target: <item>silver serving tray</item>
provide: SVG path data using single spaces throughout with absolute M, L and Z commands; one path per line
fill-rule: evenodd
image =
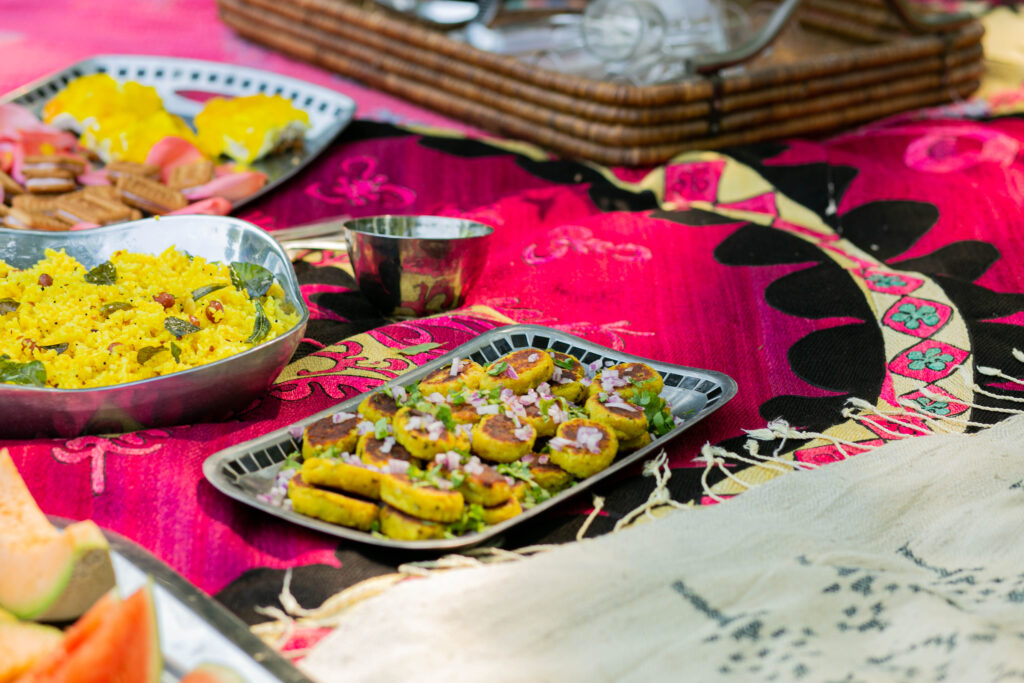
M 0 414 L 9 418 L 0 420 L 0 437 L 73 436 L 84 433 L 124 432 L 149 427 L 221 419 L 234 410 L 243 408 L 263 394 L 290 359 L 301 340 L 309 317 L 292 264 L 281 246 L 270 235 L 255 225 L 230 217 L 189 215 L 154 218 L 74 232 L 0 230 L 0 259 L 15 267 L 28 267 L 43 258 L 45 249 L 63 250 L 89 268 L 103 262 L 116 250 L 156 254 L 173 245 L 194 255 L 221 262 L 241 261 L 259 264 L 271 271 L 300 315 L 300 322 L 287 333 L 228 358 L 168 375 L 111 386 L 86 389 L 59 389 L 6 384 L 0 384 Z
M 597 362 L 601 368 L 628 361 L 647 363 L 663 376 L 665 387 L 662 395 L 672 406 L 673 414 L 682 420 L 674 429 L 645 447 L 618 459 L 609 467 L 513 518 L 479 532 L 450 539 L 415 541 L 395 540 L 317 520 L 265 502 L 257 497 L 275 477 L 287 455 L 301 449 L 301 439 L 294 439 L 286 427 L 213 454 L 204 461 L 203 473 L 211 484 L 229 497 L 293 523 L 345 539 L 388 548 L 419 550 L 449 550 L 479 544 L 537 516 L 637 462 L 656 454 L 664 445 L 729 401 L 738 392 L 735 380 L 719 372 L 664 363 L 619 352 L 554 329 L 532 325 L 513 325 L 492 330 L 423 366 L 404 374 L 382 386 L 410 386 L 440 367 L 449 364 L 455 356 L 486 364 L 513 350 L 531 347 L 556 350 L 576 357 L 586 365 Z M 363 394 L 297 422 L 293 426 L 304 426 L 339 411 L 354 412 L 363 398 Z
M 164 667 L 161 683 L 177 682 L 200 664 L 208 663 L 224 665 L 237 673 L 248 683 L 306 683 L 310 680 L 253 634 L 240 619 L 188 582 L 162 561 L 134 542 L 116 533 L 103 530 L 110 544 L 116 584 L 121 595 L 126 598 L 151 580 Z M 65 527 L 71 520 L 51 516 L 51 521 L 58 527 Z
M 155 56 L 129 55 L 99 55 L 87 59 L 24 86 L 0 98 L 0 103 L 12 102 L 25 106 L 40 116 L 44 104 L 77 77 L 97 73 L 107 73 L 120 82 L 131 80 L 156 89 L 169 112 L 180 116 L 191 124 L 193 117 L 201 110 L 203 103 L 184 95 L 191 92 L 209 93 L 229 97 L 263 94 L 283 96 L 309 115 L 311 127 L 306 135 L 304 149 L 274 155 L 249 164 L 253 169 L 267 174 L 267 184 L 255 193 L 233 203 L 236 209 L 273 189 L 303 168 L 327 147 L 352 120 L 357 106 L 352 99 L 338 92 L 297 79 L 253 68 L 200 60 Z

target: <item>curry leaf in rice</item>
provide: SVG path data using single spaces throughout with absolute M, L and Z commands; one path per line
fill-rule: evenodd
M 253 302 L 255 309 L 255 319 L 254 326 L 251 336 L 245 340 L 249 343 L 257 343 L 264 339 L 271 330 L 270 322 L 265 313 L 262 303 L 257 298 Z
M 178 345 L 171 341 L 170 346 L 170 350 L 173 357 L 175 361 L 180 363 L 180 361 L 182 350 Z
M 0 299 L 0 315 L 15 312 L 20 305 L 18 301 L 10 298 Z
M 272 285 L 274 280 L 273 274 L 265 268 L 256 264 L 237 262 L 232 262 L 229 267 L 232 284 L 239 290 L 245 290 L 251 299 L 255 300 L 265 295 Z
M 46 368 L 41 362 L 36 360 L 23 363 L 14 362 L 6 353 L 0 356 L 0 383 L 39 386 L 45 386 L 46 380 Z
M 185 336 L 200 331 L 199 327 L 186 320 L 177 317 L 169 316 L 164 320 L 164 327 L 177 338 L 180 339 Z
M 117 311 L 124 311 L 134 309 L 133 305 L 126 302 L 118 301 L 104 304 L 100 307 L 100 313 L 104 318 L 108 317 L 113 313 Z
M 88 283 L 99 285 L 112 285 L 116 283 L 117 277 L 117 270 L 113 263 L 108 261 L 98 265 L 87 272 L 85 279 Z
M 144 364 L 154 357 L 154 356 L 164 350 L 163 346 L 147 346 L 139 349 L 136 356 L 137 360 L 140 364 Z
M 69 347 L 69 345 L 67 342 L 54 344 L 37 347 L 41 350 L 53 350 L 59 355 L 65 352 Z
M 191 294 L 193 301 L 197 302 L 204 297 L 214 292 L 227 286 L 226 284 L 209 284 L 195 289 Z

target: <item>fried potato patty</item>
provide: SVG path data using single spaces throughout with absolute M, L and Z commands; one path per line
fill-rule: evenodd
M 618 439 L 611 428 L 598 422 L 582 418 L 574 418 L 560 425 L 556 431 L 556 438 L 549 442 L 550 452 L 549 456 L 551 461 L 574 476 L 582 479 L 601 471 L 611 464 L 618 450 Z
M 353 452 L 359 435 L 357 426 L 361 419 L 357 416 L 347 417 L 344 412 L 317 420 L 306 427 L 303 434 L 302 454 L 304 458 L 314 457 L 330 449 L 334 449 L 338 452 Z
M 436 522 L 449 523 L 460 519 L 464 506 L 463 494 L 455 490 L 444 490 L 428 486 L 417 486 L 407 475 L 393 474 L 382 477 L 380 491 L 381 499 L 393 507 L 414 517 Z
M 643 409 L 626 401 L 621 395 L 616 393 L 608 394 L 602 392 L 590 396 L 585 403 L 584 408 L 591 419 L 611 427 L 615 432 L 620 441 L 638 438 L 648 430 L 648 421 Z
M 528 348 L 512 352 L 503 356 L 489 366 L 481 377 L 480 390 L 487 390 L 497 387 L 510 388 L 515 394 L 523 394 L 551 378 L 554 368 L 552 357 L 540 349 Z
M 434 427 L 439 421 L 431 415 L 403 406 L 396 415 L 393 422 L 394 434 L 397 441 L 414 457 L 425 460 L 429 460 L 439 453 L 450 451 L 468 452 L 470 447 L 469 438 L 462 430 L 449 430 L 442 422 L 440 427 Z
M 357 409 L 360 415 L 367 420 L 375 423 L 382 418 L 390 422 L 399 409 L 398 404 L 393 397 L 389 396 L 382 391 L 377 391 L 370 394 L 361 401 Z
M 416 518 L 404 513 L 386 504 L 380 511 L 379 517 L 381 533 L 390 538 L 407 541 L 413 541 L 444 538 L 445 525 Z
M 513 462 L 532 450 L 537 437 L 536 430 L 524 420 L 518 427 L 513 418 L 503 414 L 486 416 L 472 428 L 472 451 L 484 459 L 495 462 Z
M 312 517 L 332 523 L 367 531 L 378 517 L 379 506 L 372 502 L 355 498 L 339 493 L 313 487 L 304 481 L 301 474 L 297 473 L 290 480 L 288 488 L 288 496 L 294 511 Z
M 456 374 L 452 376 L 450 365 L 438 369 L 432 372 L 419 382 L 419 389 L 422 395 L 427 396 L 434 392 L 446 396 L 451 393 L 465 389 L 475 389 L 480 386 L 481 379 L 484 373 L 482 366 L 469 359 L 459 360 L 459 368 Z

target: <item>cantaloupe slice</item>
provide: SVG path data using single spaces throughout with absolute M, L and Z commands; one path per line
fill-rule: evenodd
M 101 596 L 114 586 L 115 580 L 109 552 L 109 544 L 98 527 L 90 521 L 78 522 L 61 531 L 51 524 L 35 502 L 6 449 L 0 449 L 0 606 L 23 620 L 68 621 L 79 617 Z
M 188 673 L 181 679 L 181 683 L 245 683 L 245 679 L 234 670 L 224 665 L 213 663 L 203 663 Z
M 59 629 L 49 626 L 26 622 L 19 622 L 6 612 L 10 619 L 0 622 L 0 683 L 7 683 L 15 680 L 44 656 L 55 649 L 62 641 L 63 635 Z
M 158 683 L 161 677 L 162 665 L 155 609 L 151 588 L 148 584 L 126 599 L 120 600 L 113 590 L 103 597 L 67 630 L 64 640 L 19 679 L 18 683 L 105 683 L 116 681 L 127 683 Z

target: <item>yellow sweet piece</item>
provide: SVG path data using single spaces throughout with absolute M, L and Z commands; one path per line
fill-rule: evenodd
M 143 119 L 155 113 L 164 111 L 162 100 L 154 88 L 134 82 L 119 83 L 108 74 L 91 74 L 74 79 L 60 92 L 45 104 L 42 113 L 44 122 L 57 124 L 66 123 L 68 127 L 79 132 L 97 122 L 115 115 L 124 115 L 137 119 Z
M 275 151 L 301 144 L 310 125 L 308 113 L 294 107 L 289 100 L 278 95 L 258 95 L 230 99 L 214 98 L 208 101 L 201 112 L 195 117 L 198 145 L 201 151 L 214 159 L 222 154 L 242 163 L 250 163 Z
M 522 507 L 519 500 L 513 496 L 497 506 L 483 507 L 482 519 L 485 524 L 494 525 L 512 518 L 522 513 Z
M 118 160 L 131 161 L 140 163 L 144 162 L 152 146 L 166 137 L 179 137 L 195 144 L 195 135 L 182 118 L 161 110 L 142 115 L 130 112 L 120 112 L 99 118 L 85 129 L 80 139 L 82 145 L 94 151 L 106 162 Z
M 380 482 L 383 475 L 377 471 L 340 461 L 314 457 L 304 461 L 300 472 L 304 481 L 312 485 L 329 487 L 373 499 L 379 499 Z
M 420 381 L 418 387 L 423 396 L 427 396 L 434 392 L 439 393 L 443 396 L 464 389 L 475 389 L 479 387 L 484 372 L 482 366 L 470 359 L 460 360 L 460 366 L 458 372 L 453 376 L 451 372 L 451 365 L 445 366 L 436 370 Z
M 620 440 L 627 440 L 640 438 L 648 430 L 648 421 L 643 409 L 628 402 L 617 394 L 608 395 L 604 394 L 606 401 L 601 401 L 602 393 L 590 396 L 583 407 L 591 419 L 606 425 L 613 429 Z
M 395 474 L 383 477 L 381 481 L 380 494 L 382 500 L 389 505 L 416 518 L 435 522 L 448 523 L 457 521 L 461 516 L 464 506 L 464 498 L 460 492 L 453 490 L 444 490 L 427 486 L 416 486 L 408 476 Z
M 537 431 L 523 420 L 518 428 L 512 418 L 502 414 L 488 415 L 472 427 L 472 451 L 485 460 L 502 463 L 514 462 L 532 450 L 537 437 Z
M 614 431 L 609 427 L 593 420 L 575 418 L 561 424 L 556 431 L 556 438 L 566 439 L 570 444 L 557 446 L 550 443 L 550 461 L 575 476 L 582 479 L 602 471 L 613 461 L 618 450 L 618 440 Z M 584 440 L 580 430 L 592 435 L 594 430 L 600 433 L 597 442 L 597 451 L 592 450 L 580 442 Z
M 445 428 L 436 433 L 437 439 L 431 438 L 429 427 L 423 426 L 412 426 L 417 419 L 428 424 L 437 421 L 431 416 L 411 409 L 407 407 L 402 407 L 395 416 L 393 423 L 394 435 L 398 443 L 405 447 L 412 456 L 425 460 L 432 460 L 436 454 L 453 450 L 467 453 L 470 445 L 468 436 L 461 430 L 451 431 Z
M 386 504 L 380 511 L 380 531 L 386 536 L 397 540 L 412 541 L 444 538 L 445 527 L 438 523 L 415 518 Z
M 378 516 L 379 507 L 375 503 L 350 497 L 342 494 L 312 487 L 302 479 L 302 474 L 295 474 L 289 482 L 288 495 L 295 512 L 336 524 L 368 531 Z
M 515 393 L 521 395 L 549 380 L 555 367 L 551 356 L 543 350 L 527 348 L 512 352 L 500 358 L 489 366 L 481 377 L 480 390 L 487 390 L 497 387 L 509 388 Z

